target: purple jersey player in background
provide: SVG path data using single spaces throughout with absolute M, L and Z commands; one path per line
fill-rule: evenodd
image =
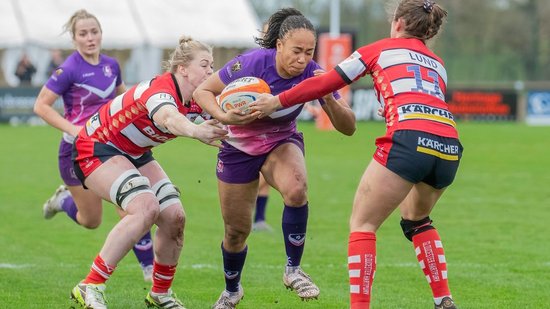
M 315 30 L 311 22 L 296 9 L 286 8 L 278 11 L 269 18 L 267 31 L 262 38 L 255 39 L 262 48 L 237 56 L 198 87 L 194 95 L 196 102 L 212 116 L 228 126 L 229 135 L 218 155 L 217 174 L 222 216 L 225 224 L 225 235 L 221 247 L 224 266 L 226 287 L 213 309 L 234 308 L 244 295 L 240 280 L 247 253 L 246 240 L 251 230 L 253 213 L 258 192 L 258 180 L 260 171 L 267 182 L 281 194 L 284 201 L 284 209 L 282 217 L 282 227 L 287 257 L 287 263 L 283 276 L 283 284 L 294 291 L 303 299 L 317 298 L 320 292 L 318 288 L 300 266 L 304 248 L 308 215 L 307 180 L 304 153 L 303 135 L 296 129 L 296 119 L 302 109 L 303 105 L 277 111 L 269 117 L 257 120 L 253 115 L 244 115 L 233 109 L 225 114 L 217 104 L 215 98 L 231 81 L 244 76 L 260 77 L 270 85 L 271 92 L 275 95 L 294 86 L 303 80 L 323 72 L 312 59 L 316 43 Z M 323 97 L 323 107 L 337 130 L 351 136 L 355 130 L 355 116 L 345 101 L 336 93 Z
M 74 172 L 71 157 L 72 145 L 75 137 L 91 115 L 95 114 L 99 108 L 119 94 L 123 93 L 126 89 L 121 77 L 120 67 L 116 60 L 100 53 L 102 36 L 101 27 L 96 17 L 84 10 L 76 11 L 64 26 L 64 30 L 71 34 L 76 50 L 55 70 L 38 95 L 34 108 L 35 113 L 52 126 L 63 132 L 63 136 L 59 148 L 59 170 L 64 183 L 44 205 L 43 209 L 45 218 L 49 219 L 59 212 L 64 212 L 73 220 L 85 228 L 94 229 L 100 225 L 102 218 L 102 199 L 90 190 L 84 189 Z M 154 255 L 151 237 L 149 231 L 134 247 L 134 251 L 142 268 L 145 280 L 150 282 Z M 52 106 L 61 95 L 64 105 L 64 116 L 60 115 Z M 124 217 L 124 212 L 120 211 L 119 215 Z

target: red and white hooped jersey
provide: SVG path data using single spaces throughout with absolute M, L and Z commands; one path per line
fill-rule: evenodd
M 445 99 L 447 83 L 447 74 L 441 59 L 428 49 L 422 41 L 412 38 L 391 38 L 378 41 L 360 48 L 335 68 L 343 80 L 349 84 L 367 74 L 371 75 L 374 83 L 374 88 L 378 99 L 384 108 L 387 128 L 389 134 L 396 130 L 416 130 L 453 138 L 458 137 L 453 116 L 449 111 Z
M 175 77 L 170 73 L 166 73 L 153 79 L 139 83 L 114 99 L 104 106 L 88 120 L 84 129 L 80 131 L 78 138 L 96 141 L 110 145 L 133 157 L 139 157 L 150 149 L 176 137 L 165 128 L 153 121 L 153 116 L 160 107 L 167 104 L 177 107 L 180 113 L 186 116 L 189 107 L 185 106 Z

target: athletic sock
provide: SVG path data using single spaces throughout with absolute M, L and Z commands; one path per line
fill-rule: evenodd
M 67 215 L 71 219 L 78 224 L 80 224 L 77 220 L 77 216 L 78 208 L 77 208 L 73 198 L 70 194 L 66 194 L 68 195 L 62 199 L 61 198 L 60 205 L 61 203 L 61 208 Z
M 223 260 L 225 277 L 226 289 L 229 292 L 238 292 L 240 280 L 246 257 L 247 253 L 248 246 L 246 246 L 242 252 L 232 253 L 225 250 L 222 243 L 221 247 Z
M 176 270 L 177 265 L 166 265 L 160 264 L 154 261 L 153 265 L 153 274 L 152 278 L 153 284 L 151 291 L 155 293 L 167 293 L 171 286 L 173 281 Z
M 290 207 L 285 204 L 282 220 L 282 227 L 287 257 L 287 266 L 299 266 L 302 258 L 306 238 L 306 234 L 308 215 L 308 202 L 306 204 L 300 207 Z
M 412 239 L 418 261 L 430 286 L 436 304 L 441 301 L 444 297 L 452 297 L 449 289 L 447 275 L 447 266 L 443 248 L 438 232 L 434 229 L 431 229 L 412 236 Z
M 106 282 L 114 271 L 116 266 L 107 265 L 104 261 L 98 254 L 92 265 L 89 273 L 82 283 L 87 283 L 96 284 L 102 284 Z
M 133 247 L 133 251 L 136 257 L 142 268 L 153 264 L 154 256 L 153 244 L 151 234 L 149 230 Z
M 265 221 L 265 211 L 267 203 L 268 197 L 269 196 L 263 196 L 259 195 L 257 196 L 255 214 L 254 222 L 263 221 Z
M 370 308 L 370 304 L 372 291 L 372 287 L 376 269 L 376 235 L 372 232 L 352 232 L 349 237 L 348 252 L 348 266 L 350 282 L 350 295 L 351 309 L 366 309 Z

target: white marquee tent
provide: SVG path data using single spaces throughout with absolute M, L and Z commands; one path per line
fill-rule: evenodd
M 72 49 L 72 42 L 68 33 L 62 33 L 62 27 L 76 10 L 83 8 L 96 16 L 103 27 L 103 49 L 132 49 L 128 65 L 141 80 L 159 72 L 162 53 L 162 49 L 170 49 L 175 47 L 180 36 L 184 34 L 217 47 L 231 47 L 244 48 L 254 46 L 253 37 L 257 35 L 260 23 L 256 14 L 248 0 L 25 0 L 1 0 L 0 5 L 0 49 L 3 49 L 2 66 L 7 83 L 17 86 L 17 81 L 13 75 L 17 61 L 23 52 L 27 53 L 36 64 L 38 71 L 34 80 L 35 85 L 41 84 L 44 80 L 43 76 L 49 59 L 49 49 L 55 48 Z

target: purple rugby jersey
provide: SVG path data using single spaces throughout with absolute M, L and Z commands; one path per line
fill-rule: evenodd
M 279 110 L 272 114 L 267 118 L 260 119 L 246 125 L 228 125 L 229 135 L 227 142 L 236 148 L 248 154 L 253 155 L 265 154 L 278 144 L 278 142 L 289 137 L 296 132 L 296 119 L 304 107 L 302 103 L 291 107 Z M 283 91 L 291 88 L 303 80 L 314 76 L 314 71 L 321 68 L 315 61 L 310 61 L 301 75 L 288 79 L 281 78 L 276 70 L 275 61 L 276 49 L 269 49 L 259 48 L 247 52 L 234 58 L 225 65 L 219 72 L 220 79 L 226 85 L 238 78 L 248 76 L 252 76 L 260 78 L 267 82 L 270 87 L 272 95 L 276 95 Z M 341 97 L 336 91 L 334 94 L 337 100 Z
M 120 68 L 118 62 L 113 58 L 100 54 L 98 65 L 93 65 L 84 60 L 77 50 L 68 57 L 61 66 L 54 71 L 48 80 L 45 85 L 48 89 L 61 96 L 64 103 L 64 117 L 74 124 L 83 126 L 91 115 L 92 116 L 100 107 L 113 99 L 116 95 L 116 89 L 122 82 Z M 64 140 L 68 142 L 72 143 L 73 138 L 67 134 L 64 134 Z

